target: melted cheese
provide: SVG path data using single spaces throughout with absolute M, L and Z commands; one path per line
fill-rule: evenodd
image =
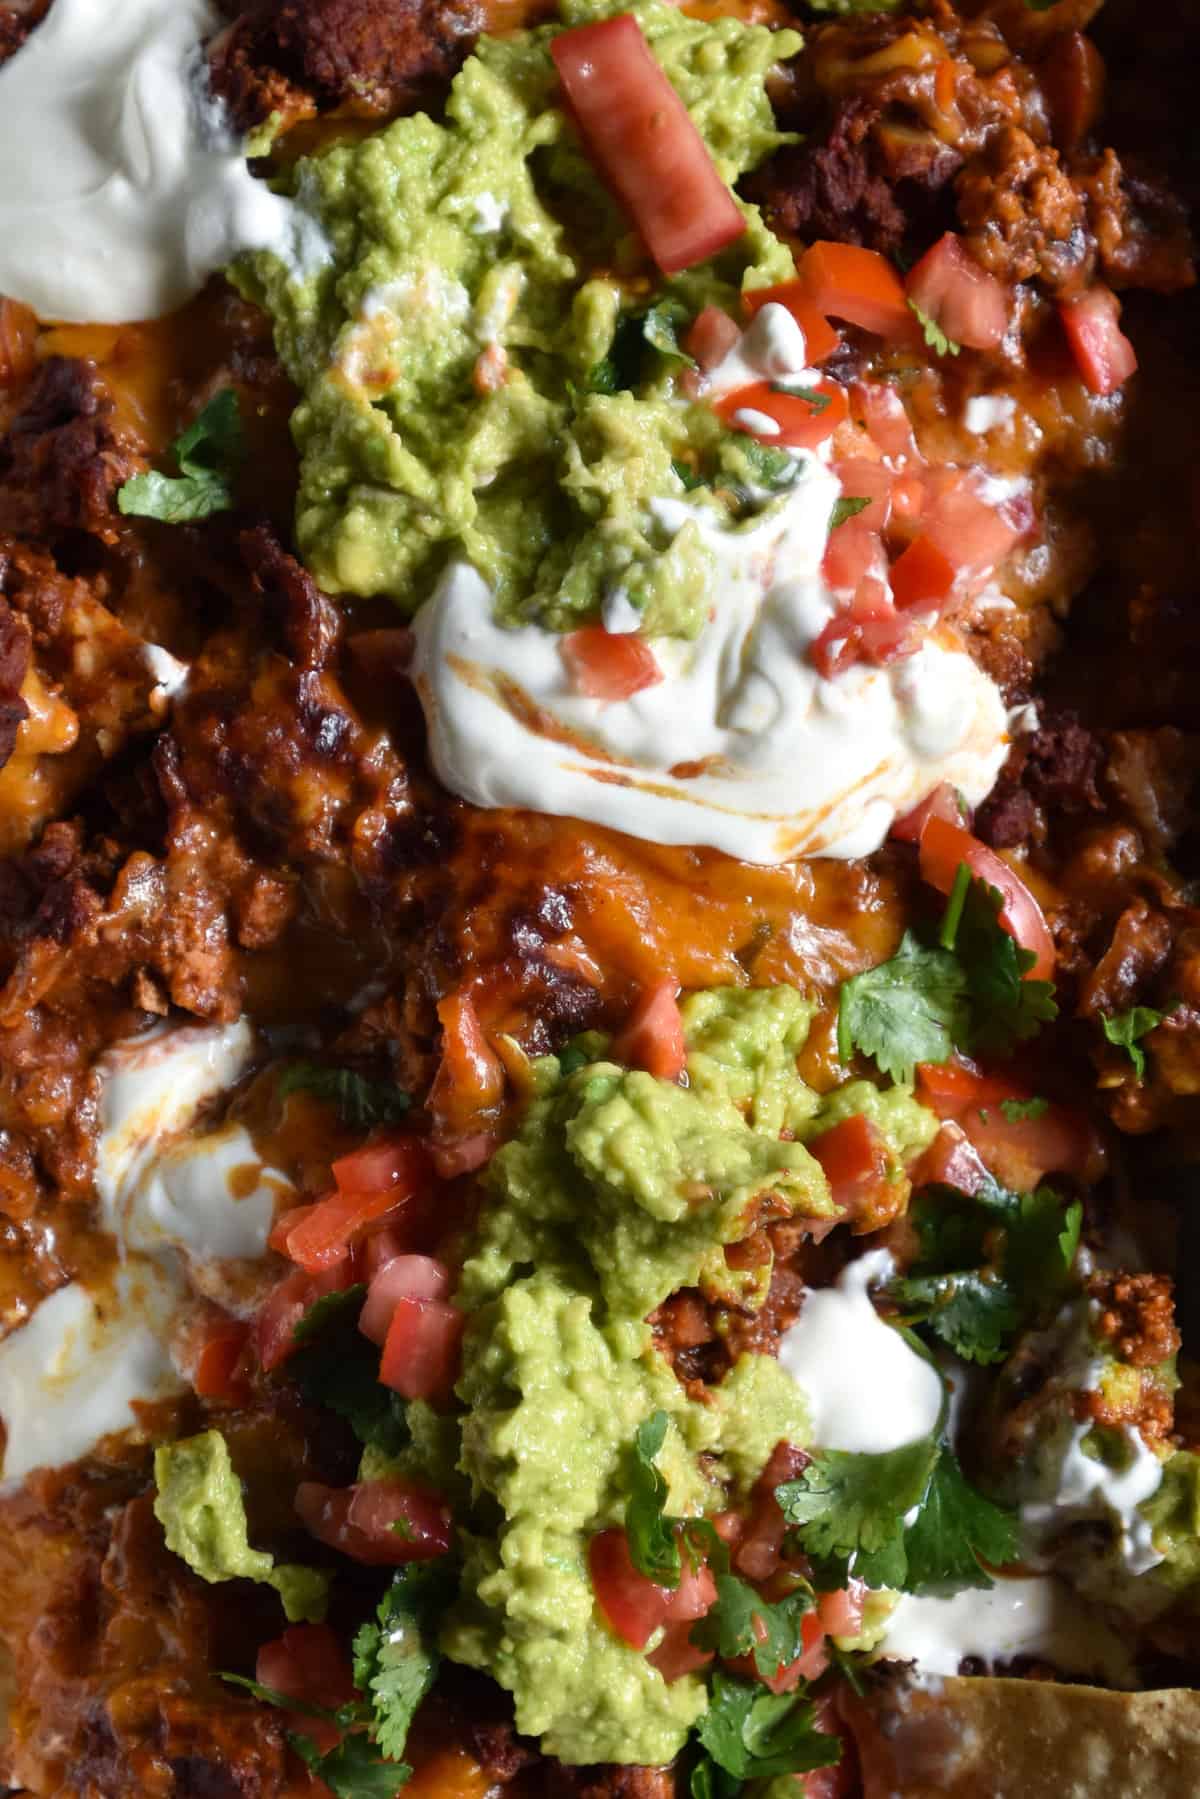
M 161 316 L 181 305 L 243 249 L 270 249 L 302 276 L 328 255 L 323 233 L 309 213 L 254 179 L 218 105 L 208 98 L 202 42 L 223 24 L 210 0 L 56 0 L 45 20 L 0 71 L 0 291 L 30 306 L 44 319 L 114 324 Z
M 821 1448 L 874 1453 L 890 1451 L 929 1435 L 936 1427 L 943 1404 L 943 1382 L 936 1369 L 910 1347 L 901 1335 L 877 1314 L 869 1296 L 870 1285 L 889 1279 L 895 1267 L 888 1251 L 875 1250 L 849 1264 L 835 1287 L 807 1292 L 799 1318 L 781 1338 L 778 1361 L 804 1390 L 809 1401 L 813 1441 Z

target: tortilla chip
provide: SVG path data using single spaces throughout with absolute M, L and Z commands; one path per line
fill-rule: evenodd
M 950 1678 L 921 1686 L 891 1682 L 848 1708 L 862 1759 L 864 1799 L 1101 1799 L 1194 1799 L 1200 1792 L 1200 1691 L 1181 1689 L 1131 1693 L 1044 1681 L 981 1677 Z

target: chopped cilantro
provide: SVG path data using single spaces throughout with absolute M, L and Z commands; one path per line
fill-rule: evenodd
M 775 380 L 770 383 L 770 391 L 801 399 L 807 403 L 811 411 L 816 415 L 824 412 L 832 402 L 832 395 L 812 387 L 783 380 Z
M 972 1269 L 905 1277 L 893 1283 L 889 1291 L 912 1319 L 928 1325 L 934 1334 L 962 1359 L 984 1365 L 1004 1360 L 1008 1344 L 1022 1321 L 1022 1309 L 1009 1284 L 992 1270 Z
M 912 932 L 906 932 L 895 957 L 842 983 L 838 1020 L 838 1049 L 842 1062 L 849 1062 L 855 1047 L 874 1058 L 881 1071 L 898 1081 L 911 1080 L 917 1062 L 943 1063 L 966 1037 L 968 1027 L 967 978 L 956 956 L 944 949 L 923 947 Z
M 871 503 L 870 498 L 858 496 L 842 496 L 835 502 L 830 519 L 830 531 L 837 528 L 866 509 Z
M 660 302 L 649 309 L 642 317 L 642 331 L 645 341 L 664 358 L 690 368 L 696 368 L 695 359 L 680 348 L 678 340 L 678 326 L 686 315 L 680 309 L 665 302 Z
M 938 324 L 910 298 L 908 304 L 920 324 L 926 344 L 940 356 L 950 355 L 955 356 L 960 355 L 961 345 L 948 337 Z
M 454 1573 L 439 1564 L 411 1564 L 398 1570 L 379 1605 L 375 1621 L 362 1624 L 353 1644 L 355 1685 L 368 1697 L 372 1708 L 372 1731 L 383 1753 L 396 1762 L 402 1761 L 413 1716 L 433 1684 L 439 1662 L 436 1640 L 436 1621 L 454 1593 Z
M 1146 1057 L 1139 1040 L 1155 1029 L 1163 1020 L 1164 1014 L 1146 1006 L 1136 1006 L 1123 1012 L 1101 1016 L 1101 1021 L 1105 1037 L 1110 1044 L 1126 1050 L 1140 1083 L 1145 1077 Z
M 680 1550 L 673 1522 L 665 1516 L 664 1509 L 668 1494 L 667 1481 L 655 1463 L 664 1443 L 668 1422 L 666 1412 L 659 1410 L 642 1422 L 637 1431 L 632 1453 L 630 1494 L 626 1511 L 626 1528 L 631 1557 L 636 1568 L 659 1585 L 674 1588 L 678 1586 L 681 1576 Z
M 606 356 L 589 371 L 584 390 L 592 394 L 608 395 L 636 389 L 641 383 L 647 347 L 668 361 L 695 368 L 695 361 L 678 344 L 677 327 L 685 316 L 683 308 L 661 301 L 644 312 L 625 313 L 619 318 Z
M 981 1558 L 997 1567 L 1013 1561 L 1018 1555 L 1018 1535 L 1014 1516 L 990 1501 L 967 1482 L 951 1449 L 943 1446 L 915 1521 L 905 1532 L 904 1545 L 907 1562 L 906 1585 L 913 1591 L 934 1587 L 990 1587 L 993 1583 L 980 1562 Z
M 750 437 L 739 438 L 739 444 L 756 479 L 770 492 L 782 492 L 794 486 L 800 471 L 800 465 L 794 457 L 784 450 L 765 445 Z
M 693 1766 L 689 1779 L 689 1788 L 691 1799 L 734 1799 L 741 1790 L 741 1782 L 723 1769 L 708 1754 L 702 1754 Z
M 812 1609 L 814 1601 L 810 1593 L 801 1589 L 774 1603 L 767 1602 L 753 1587 L 733 1574 L 725 1573 L 716 1576 L 717 1599 L 711 1609 L 690 1633 L 690 1641 L 699 1647 L 713 1650 L 724 1660 L 753 1654 L 759 1674 L 768 1679 L 797 1659 L 803 1651 L 801 1624 L 804 1614 Z
M 278 1091 L 281 1098 L 297 1091 L 307 1092 L 335 1107 L 344 1123 L 354 1129 L 363 1130 L 398 1121 L 409 1109 L 411 1102 L 408 1094 L 392 1083 L 368 1079 L 352 1070 L 300 1061 L 285 1069 L 279 1078 Z
M 937 1443 L 931 1436 L 879 1455 L 831 1450 L 818 1452 L 796 1480 L 779 1486 L 775 1493 L 788 1523 L 799 1527 L 801 1543 L 806 1553 L 849 1556 L 860 1550 L 879 1551 L 899 1533 L 904 1514 L 921 1501 L 938 1455 Z
M 394 1799 L 410 1778 L 412 1771 L 409 1765 L 384 1761 L 378 1748 L 367 1735 L 357 1732 L 346 1735 L 339 1745 L 323 1754 L 311 1738 L 289 1731 L 288 1741 L 308 1767 L 338 1799 Z
M 180 472 L 175 478 L 154 470 L 131 476 L 118 491 L 118 508 L 123 514 L 145 516 L 170 524 L 194 521 L 233 507 L 232 479 L 246 452 L 237 395 L 233 388 L 224 388 L 215 395 L 171 446 Z
M 774 1695 L 757 1684 L 739 1680 L 719 1670 L 713 1676 L 710 1706 L 698 1725 L 697 1738 L 717 1767 L 738 1781 L 805 1772 L 836 1763 L 841 1755 L 840 1739 L 816 1729 L 814 1707 L 803 1692 Z M 696 1784 L 694 1775 L 692 1791 L 700 1799 L 711 1799 L 728 1794 L 731 1788 L 709 1777 Z
M 1026 979 L 1037 957 L 1020 947 L 998 921 L 1004 897 L 986 882 L 973 878 L 961 889 L 961 870 L 940 930 L 942 947 L 953 950 L 965 970 L 970 1004 L 970 1027 L 967 1041 L 958 1047 L 988 1054 L 1004 1055 L 1058 1015 L 1052 982 Z
M 684 487 L 686 491 L 692 491 L 707 484 L 707 479 L 701 471 L 686 462 L 677 459 L 672 461 L 672 469 Z
M 1002 1099 L 999 1103 L 999 1108 L 1006 1120 L 1011 1123 L 1036 1120 L 1044 1115 L 1048 1109 L 1049 1103 L 1045 1097 L 1037 1096 L 1025 1100 L 1011 1099 Z
M 400 1396 L 378 1381 L 379 1352 L 358 1330 L 357 1321 L 364 1293 L 361 1287 L 322 1297 L 299 1322 L 294 1335 L 301 1346 L 286 1367 L 309 1403 L 325 1407 L 344 1418 L 361 1441 L 388 1455 L 396 1455 L 409 1442 L 404 1403 Z

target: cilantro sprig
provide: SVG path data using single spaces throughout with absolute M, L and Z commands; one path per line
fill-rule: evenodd
M 402 1397 L 379 1382 L 379 1352 L 356 1328 L 366 1289 L 361 1285 L 321 1297 L 295 1326 L 294 1339 L 298 1347 L 288 1363 L 288 1372 L 310 1404 L 326 1407 L 345 1419 L 361 1442 L 388 1455 L 396 1455 L 410 1441 Z
M 1123 1012 L 1103 1015 L 1101 1021 L 1104 1035 L 1109 1043 L 1126 1051 L 1139 1082 L 1145 1078 L 1146 1054 L 1139 1044 L 1141 1039 L 1158 1027 L 1163 1021 L 1165 1014 L 1147 1006 L 1135 1006 Z
M 841 1753 L 840 1739 L 817 1729 L 814 1707 L 804 1692 L 774 1695 L 757 1685 L 718 1671 L 713 1676 L 710 1706 L 698 1726 L 697 1736 L 710 1764 L 737 1782 L 805 1772 L 837 1763 Z M 722 1799 L 734 1790 L 701 1762 L 691 1776 L 693 1799 Z
M 767 1601 L 747 1582 L 727 1571 L 715 1575 L 717 1598 L 707 1614 L 692 1629 L 689 1640 L 699 1648 L 710 1649 L 727 1661 L 752 1654 L 758 1673 L 768 1680 L 798 1659 L 803 1650 L 802 1619 L 815 1605 L 814 1595 L 802 1588 L 774 1602 Z
M 839 527 L 865 510 L 871 503 L 870 498 L 862 496 L 847 496 L 843 495 L 836 500 L 830 518 L 830 531 Z
M 655 1462 L 664 1444 L 668 1424 L 667 1413 L 658 1409 L 638 1426 L 633 1447 L 630 1470 L 630 1491 L 626 1512 L 626 1530 L 631 1558 L 637 1570 L 661 1586 L 676 1588 L 681 1579 L 681 1557 L 675 1521 L 666 1517 L 665 1508 L 669 1485 Z
M 334 1107 L 347 1127 L 359 1130 L 396 1122 L 406 1114 L 412 1104 L 409 1095 L 393 1083 L 369 1079 L 353 1070 L 304 1061 L 293 1064 L 283 1071 L 278 1081 L 278 1093 L 282 1099 L 295 1092 L 306 1092 Z
M 171 445 L 180 474 L 173 477 L 153 470 L 131 476 L 117 492 L 118 508 L 123 514 L 143 516 L 171 524 L 195 521 L 234 506 L 233 481 L 245 457 L 246 449 L 237 393 L 233 388 L 221 389 Z
M 949 337 L 935 320 L 910 298 L 907 303 L 914 314 L 921 328 L 927 346 L 940 356 L 956 356 L 960 354 L 962 346 Z

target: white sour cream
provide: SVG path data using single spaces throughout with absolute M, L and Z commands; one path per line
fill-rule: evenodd
M 964 424 L 967 431 L 975 435 L 984 435 L 1011 422 L 1016 412 L 1016 399 L 1007 395 L 975 395 L 967 401 L 964 410 Z
M 1057 1472 L 1057 1490 L 1049 1501 L 1027 1503 L 1021 1507 L 1022 1522 L 1037 1536 L 1089 1518 L 1108 1519 L 1116 1528 L 1120 1558 L 1130 1574 L 1146 1573 L 1165 1558 L 1153 1546 L 1151 1525 L 1138 1508 L 1156 1492 L 1162 1480 L 1162 1463 L 1135 1428 L 1122 1426 L 1128 1457 L 1127 1465 L 1119 1470 L 1084 1452 L 1083 1444 L 1093 1428 L 1090 1419 L 1072 1428 Z
M 835 1287 L 807 1292 L 799 1318 L 781 1338 L 778 1361 L 804 1390 L 809 1402 L 813 1442 L 821 1448 L 883 1454 L 926 1436 L 936 1428 L 943 1401 L 943 1383 L 936 1369 L 909 1347 L 903 1337 L 877 1314 L 869 1295 L 871 1285 L 888 1281 L 895 1269 L 890 1252 L 876 1249 L 848 1265 Z
M 173 1281 L 149 1263 L 123 1267 L 103 1296 L 95 1296 L 75 1281 L 44 1299 L 27 1323 L 0 1343 L 0 1414 L 7 1432 L 0 1474 L 5 1481 L 21 1477 L 40 1466 L 61 1466 L 86 1454 L 102 1436 L 134 1427 L 136 1420 L 130 1403 L 158 1400 L 180 1390 L 183 1384 L 171 1363 L 166 1344 L 177 1295 Z
M 948 1597 L 903 1595 L 889 1620 L 881 1651 L 885 1658 L 915 1662 L 920 1676 L 954 1676 L 964 1658 L 979 1657 L 990 1666 L 1022 1655 L 1044 1658 L 1064 1673 L 1102 1678 L 1120 1686 L 1132 1683 L 1130 1654 L 1114 1631 L 1064 1583 L 1047 1574 L 1030 1578 L 998 1579 L 992 1589 L 968 1589 Z
M 242 250 L 269 249 L 302 275 L 329 253 L 315 218 L 253 178 L 218 106 L 209 99 L 202 44 L 223 22 L 208 0 L 56 0 L 45 20 L 0 71 L 0 291 L 30 306 L 45 319 L 115 324 L 162 315 L 181 305 Z

